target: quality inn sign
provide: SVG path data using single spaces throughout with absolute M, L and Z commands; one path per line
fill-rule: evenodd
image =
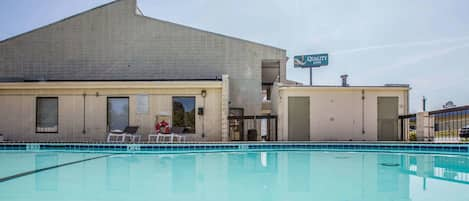
M 305 55 L 295 56 L 294 59 L 294 67 L 304 68 L 313 67 L 317 67 L 324 66 L 328 65 L 328 54 L 316 54 L 314 55 Z

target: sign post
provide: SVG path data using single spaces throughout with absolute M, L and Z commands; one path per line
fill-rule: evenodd
M 325 54 L 305 55 L 295 56 L 294 59 L 294 67 L 297 68 L 309 68 L 310 72 L 310 86 L 312 86 L 312 68 L 318 68 L 321 66 L 327 66 L 328 64 L 328 55 L 326 52 Z

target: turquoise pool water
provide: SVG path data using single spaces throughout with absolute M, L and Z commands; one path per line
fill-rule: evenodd
M 160 154 L 123 154 L 51 152 L 8 152 L 0 153 L 0 177 L 6 177 L 24 172 L 100 156 L 105 157 L 51 169 L 14 178 L 0 183 L 0 200 L 16 201 L 21 200 L 92 200 L 113 201 L 128 200 L 199 201 L 203 200 L 224 201 L 268 201 L 272 200 L 285 201 L 307 200 L 332 201 L 469 201 L 469 155 L 446 155 L 414 153 L 340 152 L 316 151 L 301 151 L 265 151 Z

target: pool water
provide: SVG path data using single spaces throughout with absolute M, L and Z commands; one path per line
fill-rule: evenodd
M 285 201 L 310 200 L 329 201 L 469 201 L 469 156 L 461 155 L 412 154 L 394 153 L 301 151 L 267 151 L 265 152 L 225 152 L 203 153 L 153 154 L 108 154 L 49 152 L 0 153 L 0 177 L 5 177 L 23 172 L 99 156 L 104 157 L 42 171 L 0 182 L 0 200 L 16 201 L 21 200 L 96 200 L 109 201 L 130 200 L 197 201 L 202 200 L 225 201 L 268 201 L 272 200 Z

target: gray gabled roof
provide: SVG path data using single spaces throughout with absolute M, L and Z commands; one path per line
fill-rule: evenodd
M 285 59 L 285 50 L 249 41 L 202 30 L 144 16 L 137 9 L 135 0 L 117 0 L 39 28 L 4 40 L 0 44 L 0 81 L 6 82 L 21 81 L 100 81 L 171 80 L 209 80 L 218 79 L 223 74 L 229 74 L 231 78 L 251 81 L 259 79 L 259 71 L 262 59 Z
M 267 47 L 272 48 L 278 49 L 283 51 L 287 51 L 284 49 L 280 48 L 269 45 L 256 42 L 231 36 L 226 35 L 209 31 L 200 29 L 193 27 L 175 23 L 173 22 L 163 20 L 154 18 L 144 15 L 141 9 L 137 6 L 136 15 L 142 17 L 147 18 L 153 20 L 159 21 L 164 23 L 168 23 L 173 25 L 191 29 L 198 31 L 204 32 L 215 35 L 232 39 L 250 43 Z M 14 36 L 12 36 L 0 41 L 0 44 L 5 42 L 22 36 L 38 30 L 43 29 L 58 23 L 63 22 L 70 19 L 84 14 L 95 10 L 115 3 L 121 1 L 126 1 L 124 0 L 116 0 L 90 9 L 73 15 L 57 21 L 51 23 L 31 30 Z

